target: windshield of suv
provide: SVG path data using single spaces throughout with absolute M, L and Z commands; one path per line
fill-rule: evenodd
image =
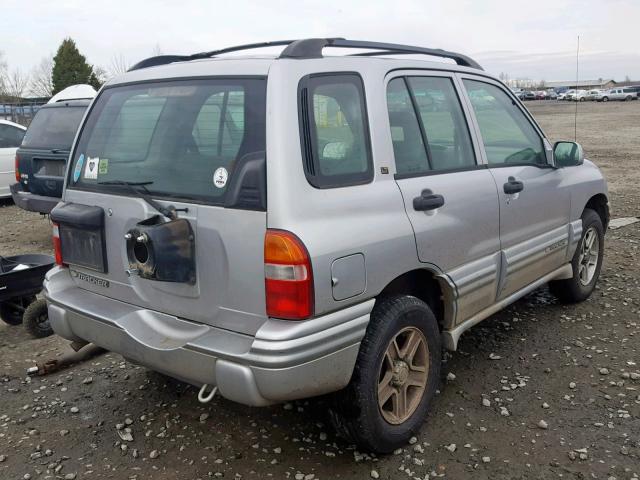
M 21 146 L 27 148 L 46 149 L 70 149 L 79 125 L 86 110 L 86 106 L 55 106 L 53 107 L 44 107 L 38 110 L 33 120 L 29 126 Z
M 97 99 L 88 117 L 75 149 L 68 184 L 70 188 L 129 193 L 122 186 L 123 182 L 150 182 L 148 190 L 152 196 L 190 200 L 221 205 L 238 161 L 244 157 L 265 151 L 266 80 L 254 78 L 229 78 L 222 79 L 184 80 L 134 84 L 105 88 Z

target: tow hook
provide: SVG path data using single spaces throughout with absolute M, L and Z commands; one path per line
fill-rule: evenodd
M 207 384 L 203 384 L 198 394 L 198 401 L 204 404 L 205 404 L 211 401 L 217 392 L 218 388 L 217 387 L 213 387 L 210 393 L 205 396 L 206 389 L 210 386 Z

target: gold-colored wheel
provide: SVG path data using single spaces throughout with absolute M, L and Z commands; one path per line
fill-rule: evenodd
M 418 407 L 423 397 L 427 384 L 429 369 L 429 348 L 424 334 L 417 327 L 406 327 L 394 336 L 388 345 L 380 368 L 377 393 L 379 409 L 383 417 L 388 423 L 396 425 L 403 423 L 413 414 Z

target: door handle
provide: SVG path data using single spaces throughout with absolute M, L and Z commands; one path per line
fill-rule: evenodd
M 413 204 L 414 210 L 419 211 L 427 211 L 436 209 L 441 207 L 444 205 L 445 201 L 443 196 L 438 194 L 433 194 L 431 190 L 426 189 L 421 192 L 421 196 L 413 198 Z
M 508 177 L 508 181 L 503 185 L 504 193 L 507 194 L 513 194 L 518 193 L 524 190 L 524 186 L 523 182 L 517 180 L 513 177 Z

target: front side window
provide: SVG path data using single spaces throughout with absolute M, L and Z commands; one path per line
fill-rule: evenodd
M 22 140 L 24 136 L 24 130 L 15 127 L 11 125 L 0 124 L 0 148 L 15 148 L 19 147 Z
M 368 183 L 373 177 L 373 172 L 363 86 L 360 77 L 354 74 L 332 74 L 305 77 L 300 83 L 300 117 L 302 133 L 302 148 L 306 175 L 312 185 L 319 188 L 327 188 Z
M 74 152 L 68 187 L 102 191 L 118 189 L 114 182 L 144 182 L 151 195 L 214 204 L 224 204 L 227 190 L 234 180 L 237 166 L 252 154 L 265 152 L 266 92 L 266 80 L 254 78 L 183 80 L 125 85 L 106 88 L 100 95 L 86 121 Z
M 466 88 L 479 125 L 489 165 L 520 164 L 546 165 L 546 158 L 542 139 L 531 123 L 517 105 L 515 101 L 499 88 L 491 84 L 478 81 L 465 79 L 463 81 Z

